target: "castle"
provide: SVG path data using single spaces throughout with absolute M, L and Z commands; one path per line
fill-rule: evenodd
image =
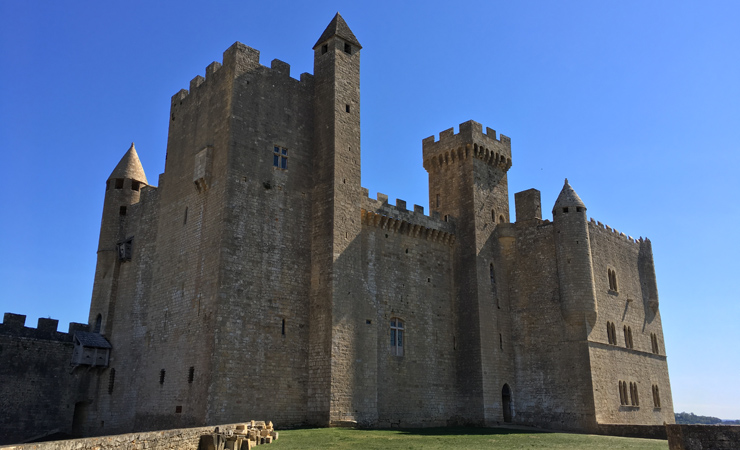
M 338 13 L 314 45 L 314 73 L 291 78 L 289 64 L 274 59 L 269 69 L 259 63 L 259 52 L 238 42 L 225 51 L 222 64 L 214 62 L 172 98 L 165 170 L 155 187 L 149 183 L 133 144 L 107 179 L 89 324 L 72 324 L 69 333 L 57 333 L 55 321 L 44 320 L 36 331 L 24 326 L 24 317 L 7 313 L 0 329 L 0 358 L 24 362 L 0 369 L 0 376 L 16 383 L 1 392 L 13 411 L 0 414 L 0 428 L 31 422 L 22 406 L 31 391 L 59 406 L 59 425 L 44 425 L 90 435 L 234 422 L 255 417 L 269 418 L 278 426 L 358 424 L 369 427 L 520 424 L 556 429 L 596 432 L 631 426 L 673 423 L 673 411 L 650 240 L 632 238 L 587 217 L 587 207 L 567 181 L 552 208 L 552 220 L 542 220 L 540 193 L 533 189 L 515 194 L 516 222 L 510 223 L 507 173 L 512 165 L 511 139 L 470 120 L 422 141 L 424 167 L 429 175 L 429 211 L 380 194 L 371 199 L 360 183 L 360 43 Z M 57 359 L 27 353 L 30 345 L 49 345 Z M 38 371 L 33 358 L 45 358 L 47 371 Z

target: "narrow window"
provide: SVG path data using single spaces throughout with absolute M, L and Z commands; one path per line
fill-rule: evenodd
M 160 371 L 159 382 L 161 384 L 163 384 L 165 379 L 165 369 L 161 369 Z
M 177 404 L 175 413 L 180 414 L 178 413 L 182 413 L 182 406 Z
M 344 46 L 344 52 L 348 54 L 351 54 L 351 45 L 347 43 L 345 43 Z
M 193 383 L 194 379 L 194 366 L 190 366 L 188 374 L 188 383 L 191 384 Z
M 392 318 L 390 322 L 391 353 L 392 355 L 397 356 L 404 356 L 404 334 L 405 330 L 404 323 L 401 319 L 396 318 Z
M 505 217 L 502 215 L 500 215 L 499 220 L 500 223 L 506 223 Z
M 127 212 L 127 206 L 120 206 L 119 211 L 119 215 L 122 216 L 126 216 Z
M 140 182 L 132 180 L 131 186 L 131 190 L 135 191 L 139 191 L 140 189 Z
M 110 371 L 109 377 L 108 390 L 109 395 L 112 394 L 114 388 L 115 376 L 115 370 L 113 367 Z
M 661 407 L 659 388 L 657 385 L 653 385 L 654 406 L 654 407 L 659 408 Z
M 277 146 L 274 146 L 273 153 L 273 165 L 278 168 L 287 170 L 288 154 L 288 149 Z
M 496 215 L 495 210 L 491 210 L 491 217 L 494 224 L 496 223 Z
M 102 324 L 102 315 L 100 314 L 98 314 L 96 319 L 95 326 L 93 332 L 96 333 L 100 333 L 101 328 Z
M 498 309 L 500 309 L 500 305 L 499 300 L 497 293 L 497 286 L 494 266 L 492 262 L 489 267 L 489 271 L 492 293 L 492 295 Z
M 285 336 L 285 320 L 283 317 L 282 321 L 281 330 L 281 335 Z
M 622 387 L 623 382 L 620 380 L 618 385 L 620 401 L 620 405 L 624 405 L 624 400 L 623 389 L 623 385 Z
M 350 106 L 351 105 L 347 104 L 345 106 L 346 113 L 350 113 Z
M 651 333 L 651 338 L 652 350 L 654 354 L 659 354 L 659 347 L 658 343 L 657 336 L 655 333 Z
M 116 178 L 115 181 L 115 189 L 123 189 L 124 179 L 120 178 Z
M 503 350 L 503 340 L 502 335 L 503 334 L 499 333 L 499 337 L 500 349 Z
M 630 349 L 633 348 L 633 343 L 632 338 L 631 327 L 625 325 L 623 328 L 625 341 L 625 347 Z
M 436 207 L 439 208 L 440 206 L 440 194 L 436 194 Z
M 608 341 L 609 344 L 613 344 L 612 340 L 611 329 L 611 323 L 609 322 L 608 321 L 606 325 L 607 329 L 607 333 Z
M 328 52 L 328 44 L 323 44 L 321 50 L 322 54 L 324 54 Z
M 186 207 L 184 214 L 184 216 L 183 225 L 187 224 L 188 214 L 188 207 Z

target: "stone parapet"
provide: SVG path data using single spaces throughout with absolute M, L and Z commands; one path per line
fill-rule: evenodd
M 441 219 L 439 212 L 433 212 L 431 216 L 424 215 L 424 207 L 415 204 L 413 211 L 408 210 L 404 200 L 396 199 L 396 206 L 388 204 L 388 196 L 379 192 L 376 199 L 369 198 L 367 189 L 363 188 L 364 197 L 361 211 L 363 224 L 377 227 L 391 231 L 425 239 L 443 242 L 452 245 L 455 241 L 455 219 L 449 215 Z
M 61 332 L 57 331 L 58 325 L 58 320 L 49 318 L 38 318 L 37 327 L 33 328 L 25 326 L 26 316 L 24 315 L 9 313 L 5 313 L 0 328 L 0 335 L 10 336 L 24 338 L 50 340 L 65 342 L 71 342 L 75 331 L 88 331 L 88 324 L 71 322 L 67 332 Z
M 673 424 L 665 426 L 670 450 L 705 450 L 740 449 L 740 426 L 734 425 L 694 425 Z

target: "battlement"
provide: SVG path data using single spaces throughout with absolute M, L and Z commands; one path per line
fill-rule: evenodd
M 410 236 L 444 243 L 451 246 L 455 240 L 455 219 L 449 216 L 441 219 L 439 212 L 434 212 L 429 216 L 425 215 L 423 206 L 415 205 L 412 211 L 408 210 L 406 201 L 396 198 L 396 204 L 391 206 L 388 202 L 388 195 L 378 193 L 376 199 L 369 198 L 369 191 L 362 187 L 364 195 L 363 204 L 361 210 L 363 224 Z
M 0 328 L 0 335 L 36 339 L 60 341 L 71 343 L 75 332 L 80 331 L 88 331 L 88 325 L 74 322 L 70 323 L 67 332 L 57 332 L 59 320 L 48 318 L 39 318 L 37 324 L 36 328 L 25 327 L 26 316 L 21 314 L 5 313 Z
M 594 231 L 604 233 L 608 233 L 615 237 L 631 243 L 637 244 L 641 244 L 644 242 L 650 243 L 649 239 L 640 237 L 636 239 L 628 235 L 600 222 L 592 218 L 590 218 L 588 225 L 589 225 L 590 231 Z
M 427 171 L 435 171 L 447 166 L 471 157 L 476 158 L 493 167 L 497 167 L 504 171 L 508 171 L 512 164 L 511 155 L 511 141 L 509 137 L 501 135 L 497 138 L 496 131 L 487 126 L 484 134 L 480 123 L 470 120 L 459 125 L 459 132 L 455 135 L 453 127 L 439 133 L 439 140 L 435 140 L 435 136 L 431 136 L 422 140 L 424 167 Z
M 222 63 L 215 61 L 208 65 L 205 70 L 205 77 L 198 75 L 193 78 L 190 83 L 189 89 L 182 89 L 172 96 L 171 103 L 173 107 L 179 104 L 186 98 L 206 83 L 219 76 L 225 71 L 235 78 L 245 73 L 259 70 L 270 71 L 281 76 L 290 77 L 290 65 L 277 59 L 273 59 L 269 68 L 260 64 L 260 52 L 239 42 L 236 42 L 224 52 Z M 304 72 L 296 82 L 311 82 L 314 76 Z

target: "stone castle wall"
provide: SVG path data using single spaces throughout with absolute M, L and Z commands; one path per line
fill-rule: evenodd
M 58 320 L 39 318 L 37 328 L 25 327 L 25 315 L 5 313 L 0 329 L 0 402 L 0 444 L 19 442 L 52 433 L 73 435 L 73 420 L 76 404 L 87 400 L 83 390 L 90 373 L 85 370 L 75 370 L 71 363 L 74 345 L 72 336 L 75 331 L 87 331 L 87 324 L 70 323 L 69 332 L 57 332 Z

